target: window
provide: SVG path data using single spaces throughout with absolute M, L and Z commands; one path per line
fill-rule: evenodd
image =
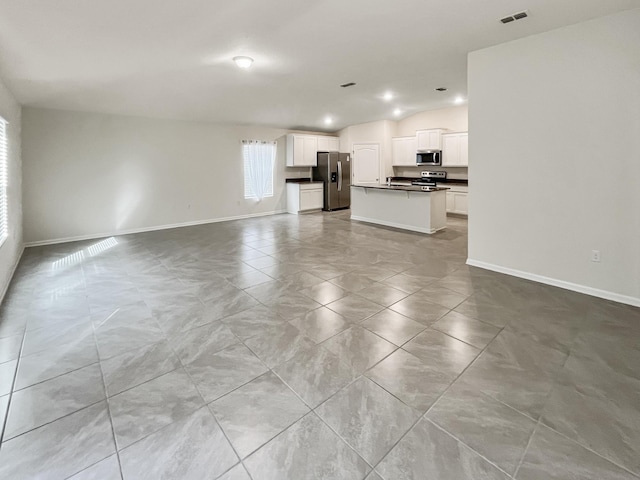
M 0 245 L 3 244 L 8 235 L 8 222 L 7 205 L 8 201 L 7 194 L 8 158 L 7 135 L 7 122 L 0 116 Z
M 274 164 L 276 153 L 276 143 L 271 141 L 242 140 L 242 145 L 244 165 L 244 197 L 256 199 L 259 201 L 266 197 L 273 197 L 273 178 Z

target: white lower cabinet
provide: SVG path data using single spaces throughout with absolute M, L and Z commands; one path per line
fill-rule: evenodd
M 313 182 L 309 183 L 287 183 L 287 212 L 294 214 L 307 211 L 318 210 L 323 208 L 324 198 L 324 186 L 322 182 Z
M 464 215 L 468 215 L 468 187 L 464 186 L 455 186 L 445 185 L 451 189 L 446 191 L 446 207 L 447 213 L 451 213 Z

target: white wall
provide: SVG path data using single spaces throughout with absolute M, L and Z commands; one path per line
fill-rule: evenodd
M 11 93 L 0 80 L 0 115 L 9 123 L 7 127 L 8 153 L 8 183 L 7 187 L 8 203 L 7 209 L 8 213 L 8 237 L 0 248 L 0 301 L 7 288 L 13 272 L 23 250 L 22 211 L 22 172 L 21 149 L 21 108 Z
M 640 306 L 640 49 L 640 8 L 471 53 L 468 70 L 470 153 L 469 259 L 472 263 Z M 601 250 L 602 263 L 590 262 L 593 249 Z
M 383 179 L 388 175 L 392 175 L 391 162 L 391 156 L 392 152 L 391 145 L 391 137 L 395 136 L 396 128 L 396 122 L 392 121 L 385 120 L 354 125 L 345 128 L 339 132 L 341 152 L 353 152 L 353 144 L 359 144 L 376 143 L 380 145 L 380 178 Z
M 429 111 L 424 111 L 398 121 L 397 126 L 397 136 L 413 136 L 417 130 L 441 128 L 447 129 L 453 132 L 466 132 L 468 128 L 468 110 L 467 105 L 459 105 L 459 106 Z
M 264 213 L 284 210 L 286 206 L 285 176 L 300 175 L 299 169 L 284 170 L 284 148 L 280 148 L 274 179 L 274 197 L 265 199 L 261 203 L 244 199 L 241 139 L 274 140 L 287 132 L 280 129 L 238 126 L 28 108 L 23 109 L 24 205 L 24 228 L 25 242 L 32 243 L 80 237 L 88 237 L 169 225 Z M 309 169 L 303 169 L 304 176 L 308 175 Z

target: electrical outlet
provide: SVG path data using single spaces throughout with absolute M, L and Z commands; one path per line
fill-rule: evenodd
M 600 262 L 601 260 L 600 250 L 592 250 L 591 259 L 592 262 Z

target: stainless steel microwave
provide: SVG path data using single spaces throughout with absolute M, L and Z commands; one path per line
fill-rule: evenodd
M 441 166 L 442 154 L 441 150 L 426 150 L 417 153 L 417 159 L 416 164 L 419 166 Z

